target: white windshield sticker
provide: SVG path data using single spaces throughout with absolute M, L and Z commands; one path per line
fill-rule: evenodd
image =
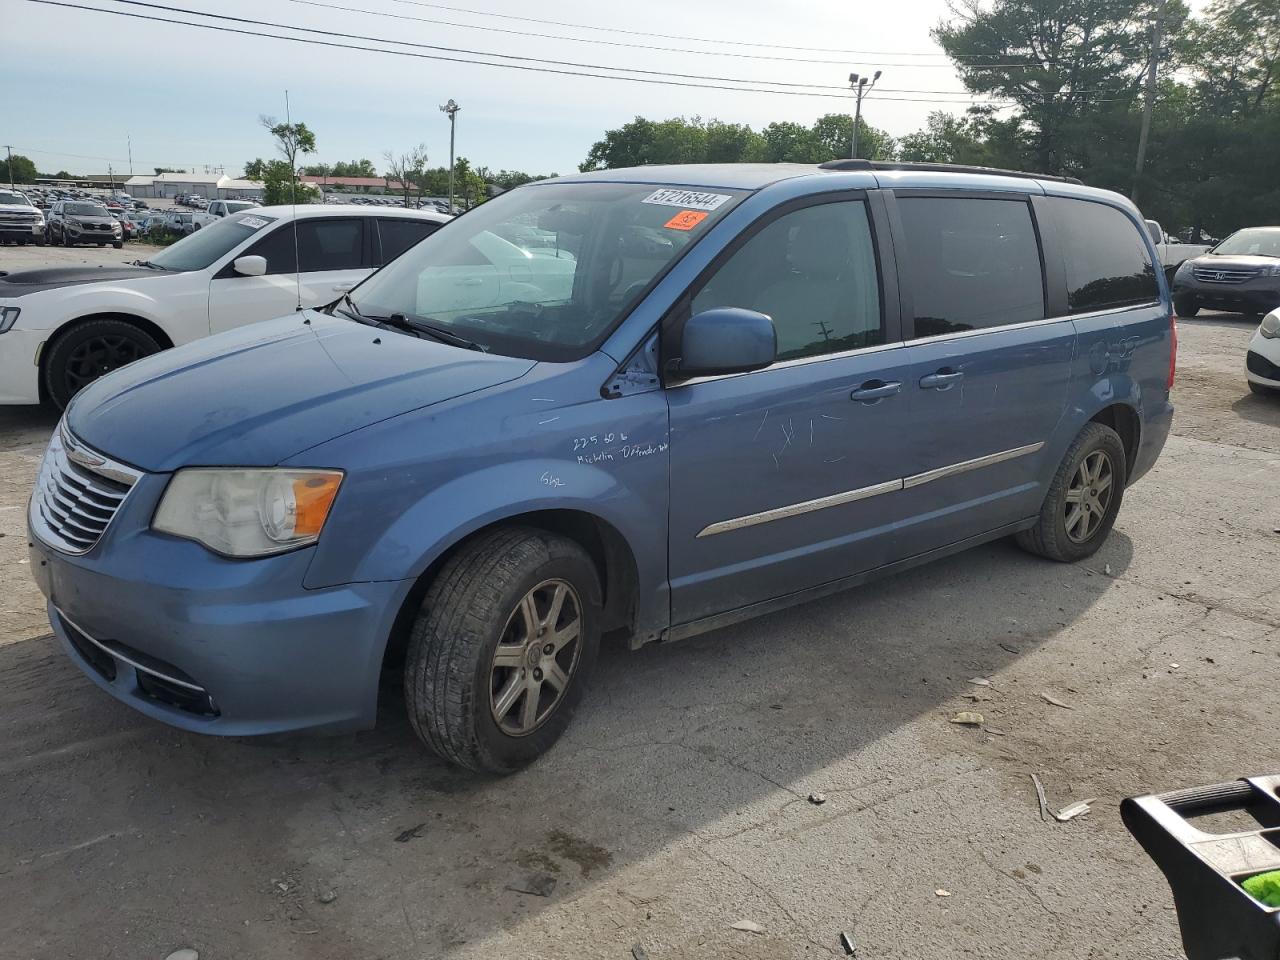
M 240 219 L 239 222 L 254 229 L 260 228 L 266 225 L 271 221 L 257 217 L 251 216 L 245 216 Z
M 664 205 L 692 209 L 711 211 L 716 209 L 731 198 L 732 196 L 706 192 L 669 188 L 665 188 L 656 191 L 642 201 L 644 203 Z

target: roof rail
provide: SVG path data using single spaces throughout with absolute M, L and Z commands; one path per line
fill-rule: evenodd
M 981 174 L 1070 183 L 1080 185 L 1082 181 L 1074 177 L 1066 177 L 972 165 L 920 162 L 876 161 L 864 159 L 843 159 L 827 161 L 819 165 L 819 169 L 835 171 L 890 171 L 947 172 Z

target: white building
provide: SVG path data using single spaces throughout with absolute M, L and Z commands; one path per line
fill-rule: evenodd
M 193 194 L 210 199 L 225 199 L 231 197 L 261 198 L 263 194 L 262 182 L 233 178 L 220 174 L 165 173 L 153 176 L 132 176 L 125 183 L 125 191 L 135 198 L 172 198 L 182 194 Z

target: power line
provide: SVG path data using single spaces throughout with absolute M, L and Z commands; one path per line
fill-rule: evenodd
M 719 84 L 693 83 L 676 80 L 594 73 L 518 63 L 497 63 L 460 57 L 372 47 L 304 37 L 278 35 L 208 23 L 198 23 L 150 14 L 103 8 L 56 0 L 26 0 L 36 4 L 112 15 L 130 19 L 150 21 L 259 38 L 280 40 L 309 45 L 431 60 L 577 77 L 612 80 L 687 88 L 851 100 L 848 94 L 801 90 L 784 90 Z M 884 101 L 948 104 L 965 104 L 960 100 L 929 98 L 885 97 Z M 260 26 L 274 26 L 260 21 L 238 20 Z M 198 14 L 210 18 L 231 19 L 212 14 Z M 766 83 L 770 81 L 745 81 L 752 83 Z M 987 104 L 997 105 L 994 99 Z M 606 67 L 601 69 L 622 69 Z
M 318 0 L 288 0 L 296 4 L 350 13 L 518 36 L 524 38 L 534 38 L 653 51 L 778 62 L 846 66 L 846 59 L 818 59 L 738 52 L 705 50 L 665 46 L 533 32 L 525 30 L 466 23 L 322 2 Z M 882 63 L 880 66 L 953 69 L 953 63 Z M 861 56 L 918 56 L 947 57 L 945 53 L 929 54 L 883 53 L 865 52 Z M 1040 66 L 1042 64 L 1022 64 L 998 63 L 984 67 L 1016 68 Z M 958 55 L 965 57 L 977 57 L 982 55 Z
M 586 70 L 607 70 L 652 76 L 736 84 L 758 84 L 808 90 L 845 90 L 841 86 L 725 76 L 696 74 L 542 58 L 422 43 L 405 40 L 246 18 L 139 0 L 108 0 L 118 4 L 216 20 L 368 42 L 394 45 L 461 55 L 487 57 Z M 888 92 L 942 94 L 953 96 L 970 96 L 964 91 L 902 89 Z

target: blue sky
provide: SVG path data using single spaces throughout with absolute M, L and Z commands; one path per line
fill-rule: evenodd
M 316 47 L 4 0 L 6 51 L 2 140 L 35 160 L 42 171 L 128 171 L 127 138 L 131 137 L 134 172 L 148 173 L 156 164 L 186 168 L 222 165 L 233 176 L 250 157 L 271 155 L 271 142 L 256 120 L 261 113 L 284 116 L 284 88 L 289 88 L 293 115 L 317 132 L 319 151 L 309 162 L 368 157 L 383 169 L 383 153 L 425 142 L 433 163 L 448 163 L 448 122 L 437 106 L 451 97 L 459 102 L 458 152 L 480 165 L 537 172 L 572 172 L 604 130 L 640 115 L 655 118 L 698 115 L 761 126 L 772 120 L 810 121 L 824 113 L 853 110 L 849 100 L 667 87 L 551 75 Z M 692 38 L 864 51 L 868 54 L 818 53 L 555 27 L 450 10 L 416 0 L 319 0 L 383 13 L 600 40 L 838 61 L 825 65 L 643 50 L 499 33 L 342 11 L 295 0 L 165 0 L 173 6 L 351 33 L 528 56 L 690 73 L 843 86 L 850 71 L 883 67 L 882 87 L 863 104 L 868 121 L 898 136 L 920 126 L 931 109 L 963 110 L 969 99 L 927 32 L 946 12 L 944 0 L 899 0 L 895 3 L 831 2 L 785 5 L 767 0 L 651 0 L 643 4 L 603 4 L 574 0 L 535 5 L 508 0 L 441 0 L 467 9 Z M 913 95 L 888 90 L 956 91 L 914 95 L 950 103 L 906 102 Z M 102 7 L 117 7 L 111 0 L 71 0 Z

